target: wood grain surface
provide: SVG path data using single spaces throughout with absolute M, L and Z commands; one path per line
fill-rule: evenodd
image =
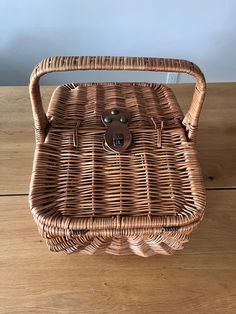
M 208 202 L 206 214 L 203 221 L 184 250 L 173 256 L 156 256 L 146 259 L 136 256 L 118 257 L 106 255 L 97 256 L 69 255 L 49 253 L 38 233 L 29 210 L 27 197 L 34 147 L 33 125 L 27 87 L 0 87 L 0 96 L 0 228 L 1 239 L 0 262 L 0 313 L 127 313 L 131 314 L 188 313 L 217 313 L 232 314 L 236 312 L 236 171 L 235 163 L 236 157 L 236 83 L 225 84 L 208 84 L 207 96 L 202 114 L 198 140 L 199 156 L 204 173 Z M 180 103 L 185 110 L 190 102 L 193 84 L 172 86 Z M 44 103 L 48 104 L 53 87 L 43 87 Z
M 208 207 L 205 218 L 199 228 L 193 235 L 191 241 L 184 250 L 173 256 L 156 256 L 145 259 L 137 256 L 120 257 L 105 255 L 100 256 L 66 255 L 62 253 L 52 253 L 48 252 L 38 233 L 28 209 L 28 200 L 26 196 L 0 197 L 1 207 L 0 217 L 1 225 L 1 259 L 0 308 L 3 313 L 138 313 L 235 313 L 236 303 L 236 289 L 235 284 L 236 274 L 235 251 L 235 207 L 236 191 L 208 191 Z

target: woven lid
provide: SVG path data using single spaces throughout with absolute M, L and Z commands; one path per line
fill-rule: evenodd
M 112 219 L 119 217 L 126 219 L 134 217 L 147 220 L 151 217 L 158 217 L 158 225 L 167 224 L 177 225 L 189 213 L 198 215 L 197 204 L 204 203 L 201 180 L 197 159 L 192 150 L 192 144 L 187 141 L 185 131 L 181 123 L 183 115 L 171 90 L 164 85 L 133 83 L 66 84 L 57 88 L 52 97 L 48 112 L 51 123 L 44 143 L 38 144 L 32 188 L 32 210 L 35 215 L 42 214 L 44 210 L 60 220 L 69 221 L 75 227 L 88 223 L 90 218 L 95 219 L 101 219 L 102 225 L 117 226 L 117 220 Z M 132 142 L 130 146 L 124 153 L 120 154 L 105 150 L 103 144 L 106 127 L 101 120 L 101 116 L 104 110 L 115 108 L 127 108 L 131 115 L 129 127 L 132 134 Z M 161 128 L 161 120 L 166 124 Z M 137 226 L 142 220 L 136 220 Z M 44 220 L 44 215 L 40 216 Z

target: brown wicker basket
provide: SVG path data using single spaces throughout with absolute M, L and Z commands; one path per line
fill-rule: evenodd
M 204 98 L 206 85 L 203 74 L 195 64 L 184 60 L 140 57 L 51 57 L 42 61 L 33 71 L 30 81 L 30 91 L 36 134 L 36 146 L 30 190 L 30 207 L 41 234 L 46 240 L 48 246 L 51 251 L 80 252 L 91 254 L 102 252 L 119 255 L 124 254 L 136 254 L 142 256 L 150 256 L 158 253 L 169 254 L 182 248 L 184 243 L 188 241 L 190 234 L 202 219 L 205 207 L 205 193 L 201 171 L 198 161 L 195 143 L 199 117 Z M 98 83 L 68 84 L 57 87 L 53 94 L 46 115 L 43 109 L 39 86 L 40 77 L 50 72 L 75 70 L 126 70 L 180 72 L 195 76 L 196 82 L 192 103 L 186 115 L 184 116 L 171 89 L 164 84 L 138 83 Z

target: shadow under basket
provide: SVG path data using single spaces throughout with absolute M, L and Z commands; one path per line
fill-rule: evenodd
M 199 116 L 204 98 L 206 86 L 204 76 L 196 65 L 185 60 L 136 57 L 51 57 L 42 61 L 33 71 L 30 82 L 30 93 L 36 130 L 36 145 L 30 189 L 30 203 L 31 211 L 40 231 L 51 251 L 77 252 L 95 254 L 103 252 L 117 255 L 132 254 L 147 256 L 158 254 L 171 254 L 176 250 L 182 249 L 185 242 L 189 240 L 190 234 L 202 219 L 206 202 L 202 176 L 195 145 Z M 188 111 L 184 116 L 171 89 L 164 84 L 142 83 L 94 83 L 68 84 L 57 87 L 52 96 L 47 114 L 43 110 L 39 87 L 39 77 L 50 72 L 75 70 L 128 70 L 178 72 L 186 73 L 195 76 L 196 84 L 192 102 Z

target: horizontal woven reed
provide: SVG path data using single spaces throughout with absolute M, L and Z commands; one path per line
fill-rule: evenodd
M 188 241 L 189 235 L 202 219 L 205 207 L 205 194 L 202 177 L 195 146 L 196 134 L 199 116 L 205 92 L 205 80 L 199 68 L 189 61 L 156 58 L 106 57 L 56 57 L 46 59 L 36 67 L 31 76 L 30 92 L 35 122 L 36 140 L 36 148 L 30 190 L 30 202 L 31 210 L 40 231 L 51 251 L 80 252 L 91 254 L 105 252 L 118 255 L 134 253 L 143 256 L 150 256 L 158 253 L 169 254 L 183 247 L 183 243 Z M 171 89 L 162 84 L 142 83 L 95 83 L 69 84 L 60 86 L 53 92 L 47 114 L 43 110 L 38 82 L 41 76 L 52 71 L 87 70 L 104 70 L 131 70 L 170 71 L 188 73 L 194 75 L 197 81 L 192 103 L 188 112 L 184 116 Z M 103 149 L 103 140 L 106 128 L 100 119 L 104 109 L 124 108 L 129 110 L 131 116 L 129 127 L 132 137 L 132 144 L 125 152 L 120 154 Z

